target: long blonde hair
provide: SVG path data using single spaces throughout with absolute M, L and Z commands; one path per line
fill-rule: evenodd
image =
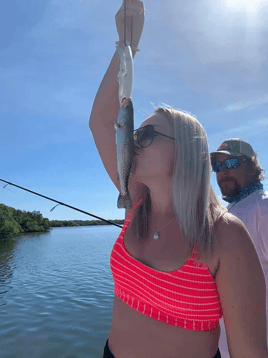
M 213 254 L 215 241 L 214 232 L 215 223 L 222 217 L 227 223 L 224 214 L 229 211 L 219 202 L 210 182 L 211 166 L 207 136 L 203 127 L 195 117 L 187 113 L 164 106 L 156 109 L 154 114 L 164 114 L 174 128 L 175 146 L 174 164 L 173 171 L 173 206 L 176 217 L 183 230 L 184 243 L 186 251 L 187 258 L 191 253 L 195 244 L 198 248 L 199 257 L 195 259 L 198 264 L 202 262 L 206 264 Z M 148 220 L 151 210 L 151 202 L 149 188 L 140 204 L 136 209 L 133 224 L 133 230 L 138 236 L 140 240 L 145 240 L 148 235 Z

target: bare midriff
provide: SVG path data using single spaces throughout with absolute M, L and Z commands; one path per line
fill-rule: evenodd
M 217 351 L 220 334 L 220 326 L 211 331 L 196 331 L 188 330 L 161 322 L 141 314 L 127 305 L 115 295 L 113 308 L 112 323 L 109 336 L 109 347 L 115 358 L 146 358 L 150 357 L 159 358 L 190 358 L 194 357 L 203 358 L 213 358 Z

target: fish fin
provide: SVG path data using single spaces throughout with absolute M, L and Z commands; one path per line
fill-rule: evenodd
M 130 196 L 130 195 L 128 192 L 127 195 L 125 195 L 119 194 L 118 200 L 117 203 L 117 207 L 120 208 L 131 209 L 132 207 L 132 202 Z

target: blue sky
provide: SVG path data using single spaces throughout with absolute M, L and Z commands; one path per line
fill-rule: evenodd
M 60 0 L 10 0 L 1 3 L 0 60 L 0 178 L 14 183 L 107 219 L 124 218 L 124 210 L 116 207 L 118 192 L 109 178 L 98 155 L 88 124 L 89 117 L 96 92 L 115 49 L 115 43 L 118 39 L 114 17 L 122 1 Z M 268 140 L 268 49 L 267 44 L 268 26 L 267 22 L 268 6 L 266 1 L 210 0 L 174 1 L 146 0 L 145 5 L 145 23 L 140 45 L 141 51 L 135 56 L 134 71 L 133 100 L 136 129 L 153 111 L 153 106 L 163 103 L 194 114 L 207 131 L 210 151 L 214 151 L 224 139 L 234 137 L 241 138 L 249 142 L 258 153 L 262 166 L 268 168 L 267 144 Z M 93 218 L 62 206 L 49 210 L 56 204 L 11 186 L 3 188 L 4 184 L 0 186 L 0 202 L 14 208 L 29 211 L 37 210 L 50 219 L 76 219 L 89 220 Z M 212 183 L 217 195 L 222 196 L 212 173 Z M 264 180 L 264 189 L 268 189 L 268 180 Z

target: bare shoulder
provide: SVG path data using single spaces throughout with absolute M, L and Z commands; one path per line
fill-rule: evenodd
M 241 245 L 241 241 L 245 240 L 251 242 L 254 248 L 254 244 L 252 239 L 246 227 L 242 221 L 233 214 L 226 212 L 221 218 L 215 225 L 215 234 L 217 237 L 218 247 L 222 254 L 225 250 L 229 250 L 231 244 L 232 247 L 240 243 Z
M 268 352 L 267 348 L 266 315 L 266 291 L 265 280 L 261 265 L 253 242 L 243 222 L 232 214 L 226 213 L 224 219 L 217 223 L 215 230 L 219 240 L 219 251 L 220 263 L 216 278 L 216 283 L 221 302 L 226 333 L 230 357 L 257 357 L 262 358 L 267 357 Z

